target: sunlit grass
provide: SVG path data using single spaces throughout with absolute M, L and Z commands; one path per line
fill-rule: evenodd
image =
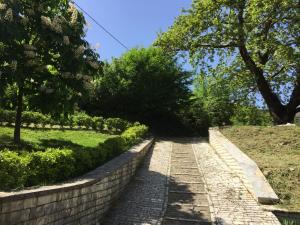
M 22 128 L 21 133 L 22 145 L 25 146 L 28 144 L 34 146 L 34 148 L 38 149 L 43 147 L 43 145 L 51 145 L 51 141 L 54 145 L 54 142 L 61 143 L 67 143 L 76 145 L 84 147 L 96 147 L 100 143 L 105 141 L 110 135 L 100 133 L 92 131 L 72 130 L 62 130 L 40 129 L 34 129 Z M 12 142 L 14 130 L 10 127 L 0 127 L 0 150 L 6 146 L 14 146 Z M 59 143 L 55 145 L 59 148 Z
M 256 162 L 263 172 L 280 199 L 280 206 L 281 206 L 290 210 L 300 210 L 300 132 L 300 127 L 286 126 L 265 127 L 251 126 L 242 126 L 240 127 L 234 127 L 222 129 L 222 133 L 227 137 Z

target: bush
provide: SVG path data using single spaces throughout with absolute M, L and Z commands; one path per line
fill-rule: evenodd
M 51 118 L 48 116 L 38 112 L 25 111 L 22 115 L 22 123 L 27 124 L 25 125 L 30 125 L 32 123 L 37 127 L 40 123 L 44 128 L 47 124 L 51 124 L 50 123 Z
M 110 159 L 122 153 L 127 150 L 126 145 L 125 139 L 119 136 L 115 137 L 113 137 L 108 139 L 101 145 L 103 149 L 104 152 L 105 150 L 106 156 L 109 160 Z
M 74 124 L 81 127 L 82 126 L 86 127 L 87 129 L 92 127 L 94 123 L 93 118 L 84 113 L 78 113 L 72 116 L 72 120 L 74 121 Z
M 74 150 L 74 156 L 76 161 L 76 165 L 75 174 L 78 175 L 82 174 L 96 167 L 96 166 L 93 162 L 93 158 L 91 152 L 91 150 L 83 149 L 77 149 L 79 150 Z
M 0 190 L 4 190 L 6 191 L 17 188 L 21 188 L 26 186 L 30 186 L 44 184 L 48 184 L 63 181 L 70 178 L 81 175 L 99 166 L 105 162 L 115 157 L 129 149 L 133 145 L 139 142 L 145 136 L 149 129 L 144 125 L 140 125 L 136 124 L 136 126 L 131 127 L 124 131 L 121 136 L 112 137 L 99 144 L 97 148 L 67 149 L 49 148 L 44 151 L 40 151 L 28 153 L 23 153 L 19 154 L 15 152 L 6 150 L 0 152 Z
M 109 118 L 105 120 L 105 124 L 106 128 L 110 133 L 115 134 L 120 134 L 125 131 L 125 130 L 131 126 L 131 123 L 125 120 L 118 118 Z
M 59 149 L 51 148 L 43 152 L 35 152 L 30 155 L 31 159 L 28 166 L 30 171 L 30 176 L 28 180 L 28 185 L 36 185 L 41 183 L 45 184 L 52 183 L 65 180 L 74 175 L 75 168 L 76 162 L 72 150 L 66 149 Z
M 234 112 L 234 114 L 231 118 L 232 123 L 235 125 L 259 125 L 263 126 L 272 124 L 272 119 L 268 111 L 260 109 L 256 107 L 252 106 L 236 106 Z
M 138 125 L 129 128 L 123 132 L 121 136 L 125 141 L 126 145 L 129 146 L 133 145 L 137 143 L 146 135 L 148 131 L 148 127 L 144 125 Z
M 28 172 L 28 164 L 30 160 L 30 159 L 29 155 L 18 155 L 18 153 L 6 150 L 0 152 L 0 190 L 8 191 L 19 187 L 24 187 L 26 181 L 29 175 Z
M 103 117 L 93 117 L 93 122 L 92 127 L 94 130 L 98 130 L 103 131 L 104 129 L 104 121 Z
M 6 122 L 11 125 L 11 124 L 15 122 L 15 112 L 13 111 L 5 110 L 1 110 L 0 108 L 0 122 Z

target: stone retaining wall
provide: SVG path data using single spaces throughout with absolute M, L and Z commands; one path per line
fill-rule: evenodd
M 77 180 L 73 182 L 51 186 L 47 186 L 36 189 L 10 193 L 0 193 L 0 225 L 41 225 L 48 224 L 55 225 L 72 224 L 88 225 L 99 224 L 101 219 L 113 202 L 118 197 L 135 173 L 138 166 L 153 143 L 153 140 L 146 140 L 123 154 Z

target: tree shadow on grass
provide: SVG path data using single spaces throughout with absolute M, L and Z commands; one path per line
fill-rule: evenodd
M 45 149 L 48 148 L 63 148 L 70 149 L 74 151 L 86 149 L 94 149 L 96 148 L 88 147 L 78 144 L 72 142 L 72 141 L 60 139 L 40 139 L 40 146 Z
M 4 149 L 8 149 L 8 150 L 20 152 L 23 151 L 29 152 L 44 151 L 49 148 L 58 148 L 62 149 L 64 148 L 69 149 L 74 151 L 83 150 L 91 150 L 96 148 L 90 147 L 89 147 L 74 143 L 72 141 L 60 139 L 39 139 L 39 142 L 35 143 L 23 140 L 22 139 L 20 144 L 15 144 L 13 141 L 12 137 L 8 135 L 0 135 L 0 150 Z
M 15 144 L 12 137 L 8 135 L 0 135 L 0 150 L 7 149 L 13 151 L 17 151 L 17 152 L 21 151 L 32 152 L 37 151 L 41 151 L 42 149 L 35 143 L 30 142 L 22 140 L 20 144 Z

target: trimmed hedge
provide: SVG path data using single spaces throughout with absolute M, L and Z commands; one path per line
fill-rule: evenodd
M 72 115 L 67 118 L 62 116 L 61 118 L 56 119 L 52 118 L 48 115 L 45 115 L 41 113 L 37 112 L 27 111 L 22 112 L 22 124 L 26 126 L 33 124 L 37 127 L 38 125 L 42 125 L 43 128 L 47 125 L 54 126 L 52 125 L 68 126 L 72 129 L 74 126 L 83 127 L 87 129 L 92 129 L 96 131 L 107 132 L 111 134 L 120 134 L 128 128 L 132 126 L 137 125 L 137 123 L 130 123 L 129 121 L 119 118 L 109 118 L 105 119 L 102 117 L 92 117 L 82 112 L 78 112 Z M 15 123 L 15 111 L 3 110 L 0 109 L 0 122 L 6 122 L 9 124 Z
M 19 155 L 18 153 L 7 150 L 4 150 L 0 152 L 0 190 L 9 190 L 13 188 L 22 187 L 24 187 L 25 182 L 26 183 L 29 176 L 28 171 L 28 165 L 30 161 L 30 157 L 27 157 L 30 155 Z
M 142 137 L 146 137 L 145 136 L 148 132 L 148 127 L 144 125 L 137 125 L 132 127 L 131 127 L 124 131 L 121 136 L 124 139 L 127 146 L 133 145 L 137 143 L 141 140 Z
M 45 149 L 45 151 L 31 152 L 19 152 L 19 153 L 7 150 L 0 151 L 0 190 L 7 191 L 35 185 L 39 185 L 52 184 L 56 182 L 60 182 L 83 174 L 101 165 L 109 160 L 126 151 L 134 144 L 138 143 L 147 134 L 148 128 L 143 125 L 137 125 L 126 130 L 119 136 L 112 137 L 101 143 L 95 148 L 85 148 L 78 150 L 51 148 Z
M 131 123 L 125 120 L 118 118 L 109 118 L 105 120 L 105 124 L 106 128 L 109 132 L 109 133 L 116 134 L 114 133 L 119 134 L 123 132 L 132 125 Z

